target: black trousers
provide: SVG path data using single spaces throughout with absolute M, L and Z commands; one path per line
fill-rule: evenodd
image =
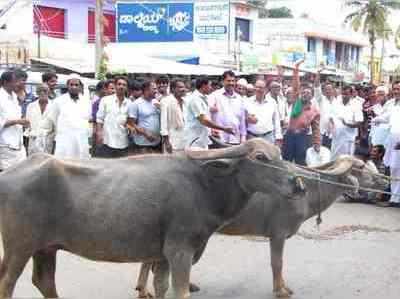
M 312 137 L 305 132 L 295 133 L 288 131 L 284 137 L 282 153 L 283 155 L 283 159 L 288 160 L 286 161 L 294 162 L 301 165 L 306 165 L 305 158 L 306 160 L 306 153 L 307 149 L 311 146 Z
M 322 146 L 327 147 L 329 149 L 331 149 L 332 142 L 332 138 L 330 138 L 326 135 L 322 135 Z
M 107 145 L 103 145 L 99 146 L 96 146 L 96 157 L 105 158 L 119 158 L 127 156 L 128 152 L 128 148 L 122 149 L 118 149 L 112 148 Z

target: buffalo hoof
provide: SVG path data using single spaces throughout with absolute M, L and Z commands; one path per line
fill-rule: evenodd
M 137 288 L 136 289 L 138 292 L 138 298 L 143 299 L 151 299 L 155 297 L 149 292 L 145 289 Z
M 200 291 L 200 287 L 199 287 L 196 285 L 192 283 L 190 283 L 189 288 L 189 289 L 191 293 L 195 293 Z
M 280 290 L 274 291 L 274 294 L 276 298 L 290 298 L 292 294 L 293 296 L 293 292 L 290 288 L 286 287 L 281 288 Z

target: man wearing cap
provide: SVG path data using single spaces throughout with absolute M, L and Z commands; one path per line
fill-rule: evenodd
M 247 97 L 250 98 L 254 96 L 255 94 L 255 87 L 254 85 L 249 83 L 249 85 L 248 83 L 246 87 L 247 93 Z
M 67 82 L 67 93 L 55 99 L 52 105 L 46 113 L 45 117 L 42 124 L 43 135 L 46 136 L 50 132 L 55 130 L 56 134 L 56 141 L 55 156 L 62 158 L 89 158 L 89 123 L 91 111 L 91 102 L 80 93 L 82 84 L 79 75 L 71 75 Z
M 269 92 L 266 96 L 266 101 L 273 101 L 276 103 L 279 115 L 280 123 L 281 127 L 286 129 L 287 125 L 285 121 L 287 118 L 289 114 L 289 107 L 287 101 L 283 96 L 281 92 L 281 85 L 280 83 L 276 81 L 272 81 L 269 85 Z
M 236 93 L 243 97 L 246 97 L 247 95 L 247 87 L 248 83 L 246 79 L 242 78 L 238 80 L 237 80 L 235 88 Z

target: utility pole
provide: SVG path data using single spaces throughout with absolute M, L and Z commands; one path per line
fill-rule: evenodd
M 103 36 L 104 31 L 103 26 L 103 0 L 96 0 L 95 17 L 95 70 L 96 78 L 97 78 L 100 72 L 101 64 L 103 56 L 104 51 Z
M 382 39 L 382 45 L 381 54 L 380 63 L 379 78 L 379 82 L 380 80 L 379 85 L 383 80 L 383 65 L 385 53 L 385 35 Z
M 37 26 L 38 26 L 37 35 L 37 52 L 39 53 L 37 53 L 39 60 L 41 57 L 41 22 L 39 19 Z

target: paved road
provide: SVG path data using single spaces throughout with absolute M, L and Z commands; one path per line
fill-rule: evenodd
M 323 215 L 323 223 L 318 231 L 315 226 L 315 218 L 302 225 L 300 233 L 288 242 L 285 257 L 285 276 L 289 285 L 295 292 L 294 298 L 303 299 L 320 299 L 354 298 L 371 299 L 381 298 L 390 299 L 398 299 L 400 292 L 400 209 L 380 208 L 368 205 L 336 203 Z M 202 261 L 193 269 L 192 280 L 200 284 L 202 291 L 192 297 L 196 299 L 223 298 L 235 299 L 244 298 L 273 298 L 272 289 L 272 280 L 269 265 L 269 253 L 267 241 L 259 238 L 230 237 L 215 235 L 211 240 Z M 71 298 L 109 298 L 128 299 L 137 298 L 132 287 L 138 271 L 138 265 L 101 263 L 91 262 L 72 255 L 60 252 L 58 256 L 57 284 L 60 296 Z M 40 293 L 32 286 L 30 278 L 32 265 L 30 262 L 18 282 L 15 293 L 15 297 L 40 297 Z

